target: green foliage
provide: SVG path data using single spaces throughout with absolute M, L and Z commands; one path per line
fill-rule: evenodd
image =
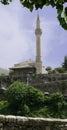
M 25 105 L 22 104 L 19 106 L 19 110 L 17 111 L 17 115 L 25 116 L 29 116 L 30 113 L 30 109 L 28 105 L 24 104 Z
M 47 111 L 49 116 L 51 117 L 58 118 L 63 118 L 67 115 L 65 115 L 65 110 L 67 114 L 67 104 L 64 99 L 62 95 L 59 93 L 55 93 L 45 99 L 45 102 L 44 102 L 47 107 Z
M 67 73 L 67 56 L 64 57 L 64 62 L 63 62 L 61 67 L 58 67 L 54 69 L 53 70 L 50 66 L 46 67 L 46 72 L 47 70 L 48 74 L 54 74 L 63 73 Z M 59 13 L 60 13 L 60 12 L 59 11 Z
M 23 101 L 24 104 L 24 97 L 26 93 L 26 85 L 19 82 L 14 82 L 14 83 L 10 85 L 6 92 L 6 97 L 10 105 L 16 108 L 18 108 L 21 102 Z M 22 88 L 22 86 L 23 86 L 23 87 Z M 22 99 L 23 99 L 23 100 L 22 101 Z
M 15 82 L 11 85 L 10 86 L 7 90 L 6 93 L 6 99 L 8 100 L 9 106 L 11 110 L 12 111 L 16 114 L 17 114 L 18 110 L 20 114 L 21 112 L 20 111 L 23 111 L 23 115 L 25 112 L 24 111 L 28 110 L 29 111 L 30 108 L 30 110 L 35 108 L 36 110 L 37 107 L 41 107 L 43 102 L 44 102 L 44 94 L 40 91 L 34 88 L 35 87 L 28 86 L 25 84 L 19 82 Z M 29 109 L 27 108 L 29 107 Z
M 52 69 L 49 65 L 47 68 L 46 66 L 46 71 L 49 73 L 51 73 Z
M 0 101 L 0 114 L 8 114 L 9 109 L 8 108 L 8 102 L 6 101 Z
M 7 76 L 1 75 L 0 78 L 0 84 L 5 83 L 7 84 L 8 87 L 11 82 L 11 80 L 9 76 Z
M 55 68 L 56 73 L 65 73 L 65 69 L 62 67 L 57 67 L 59 68 Z
M 38 90 L 31 86 L 26 86 L 28 85 L 18 82 L 14 82 L 14 83 L 10 85 L 8 89 L 4 92 L 6 92 L 6 101 L 0 101 L 0 114 L 7 114 L 26 116 L 41 117 L 46 117 L 51 118 L 49 117 L 58 118 L 67 118 L 67 101 L 65 101 L 63 96 L 59 93 L 55 93 L 48 96 L 43 94 L 40 90 Z M 67 84 L 63 84 L 63 86 L 67 85 Z
M 67 56 L 64 57 L 64 63 L 63 61 L 62 67 L 55 68 L 55 69 L 50 72 L 55 73 L 67 73 Z
M 27 92 L 25 98 L 26 103 L 29 107 L 33 109 L 34 108 L 36 108 L 41 107 L 44 101 L 44 94 L 40 91 L 32 87 L 28 87 Z
M 8 105 L 7 104 L 7 101 L 0 101 L 0 110 L 4 108 L 4 106 Z
M 10 3 L 12 0 L 0 0 L 1 3 L 5 5 Z
M 35 7 L 36 10 L 40 8 L 41 9 L 46 6 L 50 6 L 51 4 L 52 7 L 57 9 L 57 17 L 59 21 L 61 26 L 65 29 L 67 30 L 67 7 L 65 6 L 67 3 L 67 1 L 65 0 L 20 0 L 21 4 L 25 7 L 29 9 L 31 12 Z M 1 3 L 5 4 L 9 4 L 12 0 L 0 0 Z
M 63 62 L 61 67 L 58 67 L 52 70 L 52 68 L 50 66 L 46 67 L 46 72 L 47 70 L 48 74 L 54 74 L 63 73 L 67 73 L 67 56 L 64 57 L 64 62 Z M 59 13 L 60 13 L 60 12 L 59 11 Z
M 4 95 L 4 91 L 6 91 L 4 89 L 0 88 L 0 94 Z
M 65 56 L 64 59 L 64 63 L 62 64 L 63 68 L 67 71 L 67 56 Z
M 0 100 L 1 100 L 5 99 L 5 89 L 0 88 Z
M 55 74 L 62 73 L 66 73 L 66 71 L 64 67 L 58 67 L 52 70 L 53 69 L 49 69 L 52 67 L 47 67 L 46 70 L 48 73 L 49 74 Z

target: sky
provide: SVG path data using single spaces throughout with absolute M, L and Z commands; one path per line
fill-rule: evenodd
M 64 56 L 67 55 L 67 31 L 63 29 L 60 25 L 58 20 L 57 19 L 57 13 L 56 9 L 52 8 L 51 6 L 47 7 L 44 7 L 41 11 L 40 9 L 37 11 L 35 10 L 32 12 L 25 8 L 20 4 L 19 0 L 14 0 L 8 5 L 4 5 L 0 3 L 0 68 L 4 68 L 7 69 L 13 66 L 14 64 L 25 61 L 29 59 L 31 59 L 35 60 L 36 56 L 36 39 L 35 32 L 37 15 L 39 14 L 41 23 L 42 34 L 41 38 L 42 50 L 42 58 L 43 64 L 45 67 L 50 66 L 53 68 L 60 67 L 64 60 Z

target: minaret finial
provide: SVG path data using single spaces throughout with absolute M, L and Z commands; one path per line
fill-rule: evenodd
M 40 28 L 40 21 L 39 14 L 38 12 L 36 24 L 36 28 Z

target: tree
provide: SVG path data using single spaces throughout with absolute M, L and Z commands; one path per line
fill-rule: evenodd
M 67 111 L 67 104 L 64 99 L 64 98 L 61 93 L 57 93 L 59 92 L 55 93 L 54 93 L 50 95 L 50 96 L 45 99 L 45 104 L 47 104 L 48 108 L 49 111 L 47 112 L 51 112 L 48 114 L 55 118 L 64 118 Z M 66 112 L 65 113 L 65 111 L 66 111 Z
M 62 65 L 65 70 L 67 70 L 67 56 L 65 56 L 64 59 L 64 63 Z
M 46 66 L 46 71 L 49 73 L 51 73 L 52 69 L 49 65 L 47 68 Z
M 18 82 L 14 82 L 14 83 L 10 85 L 8 89 L 6 91 L 6 100 L 8 101 L 10 112 L 11 110 L 11 114 L 18 114 L 23 115 L 27 114 L 30 110 L 35 109 L 37 109 L 38 106 L 40 108 L 41 107 L 43 102 L 44 102 L 44 94 L 39 90 L 38 90 L 35 88 L 31 86 L 29 86 L 23 83 Z
M 54 69 L 57 73 L 64 73 L 65 71 L 66 70 L 62 67 L 59 67 Z
M 57 17 L 59 21 L 61 26 L 65 29 L 67 30 L 67 7 L 66 6 L 67 0 L 20 0 L 21 4 L 25 7 L 29 9 L 31 12 L 35 7 L 36 10 L 40 8 L 41 9 L 45 6 L 50 6 L 51 4 L 52 7 L 57 9 Z M 5 4 L 5 5 L 10 3 L 12 0 L 0 0 L 1 3 Z

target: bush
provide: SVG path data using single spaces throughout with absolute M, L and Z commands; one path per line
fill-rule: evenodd
M 15 114 L 19 113 L 18 112 L 18 110 L 21 114 L 20 110 L 21 112 L 24 108 L 24 111 L 27 111 L 27 108 L 29 112 L 29 108 L 31 110 L 38 108 L 36 107 L 41 107 L 43 105 L 44 99 L 44 94 L 39 90 L 38 90 L 31 86 L 26 86 L 28 85 L 19 82 L 15 82 L 11 85 L 10 86 L 6 91 L 6 98 L 9 104 L 10 110 Z M 22 105 L 22 110 L 21 108 Z
M 14 82 L 14 83 L 10 85 L 8 89 L 5 91 L 6 95 L 6 100 L 8 101 L 1 101 L 0 104 L 0 114 L 8 114 L 17 115 L 26 116 L 41 117 L 46 117 L 61 118 L 67 118 L 67 103 L 64 99 L 64 97 L 59 93 L 55 93 L 48 96 L 44 95 L 40 90 L 38 90 L 31 86 L 27 86 L 26 84 L 18 82 Z
M 44 95 L 40 90 L 36 89 L 33 87 L 29 86 L 27 90 L 27 92 L 25 98 L 26 104 L 32 109 L 40 107 L 42 107 L 42 106 L 44 102 Z
M 8 106 L 8 102 L 6 101 L 0 101 L 0 114 L 8 114 L 8 108 L 7 110 Z
M 49 115 L 51 115 L 52 117 L 54 117 L 54 118 L 63 118 L 66 117 L 67 114 L 66 113 L 67 113 L 67 103 L 65 102 L 63 97 L 62 94 L 59 93 L 54 93 L 54 94 L 52 94 L 50 97 L 48 97 L 45 99 L 45 104 L 47 105 L 48 108 L 48 112 L 50 112 L 50 114 Z M 65 115 L 66 114 L 66 115 Z
M 26 87 L 27 89 L 26 85 L 19 82 L 14 82 L 14 83 L 10 85 L 8 89 L 6 91 L 6 97 L 9 103 L 12 107 L 15 107 L 15 109 L 18 108 L 21 103 L 24 103 L 24 97 L 26 93 Z
M 1 100 L 5 99 L 5 89 L 0 88 L 0 100 Z
M 29 116 L 30 112 L 30 108 L 25 104 L 23 105 L 21 104 L 19 109 L 17 113 L 17 115 L 25 116 Z

